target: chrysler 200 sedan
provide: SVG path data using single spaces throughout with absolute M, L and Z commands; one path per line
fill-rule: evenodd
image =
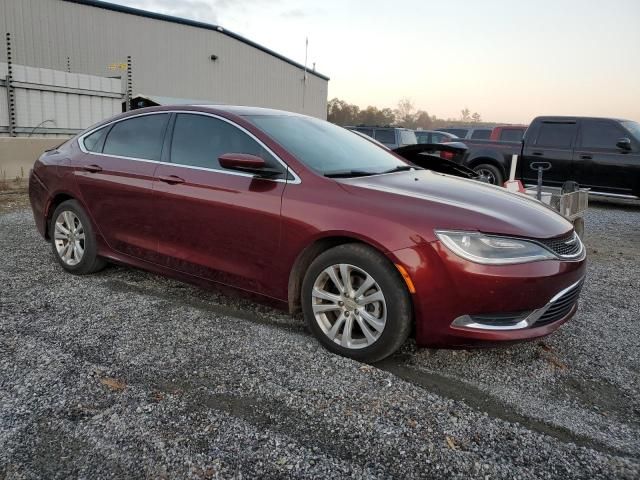
M 377 361 L 391 354 L 414 332 L 418 346 L 465 346 L 531 339 L 549 334 L 574 315 L 586 268 L 585 249 L 569 222 L 541 204 L 497 187 L 410 166 L 400 157 L 340 127 L 303 115 L 258 108 L 221 106 L 154 107 L 126 113 L 92 127 L 37 159 L 30 177 L 30 199 L 39 232 L 48 240 L 61 267 L 74 274 L 98 272 L 107 261 L 125 264 L 204 285 L 222 285 L 293 311 L 301 309 L 311 331 L 327 349 L 363 361 Z

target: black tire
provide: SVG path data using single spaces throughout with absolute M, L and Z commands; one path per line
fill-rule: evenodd
M 67 200 L 59 205 L 54 211 L 50 221 L 49 232 L 53 252 L 59 264 L 67 271 L 74 274 L 81 275 L 97 272 L 105 267 L 106 261 L 97 255 L 97 244 L 93 226 L 88 216 L 80 204 L 75 200 Z M 81 242 L 84 248 L 84 251 L 79 262 L 73 265 L 68 264 L 62 257 L 58 250 L 56 243 L 56 220 L 65 212 L 70 212 L 75 215 L 80 222 L 83 228 L 84 237 Z
M 381 360 L 394 353 L 405 341 L 409 335 L 412 325 L 412 309 L 411 300 L 403 279 L 393 264 L 383 255 L 367 245 L 353 243 L 338 246 L 324 252 L 313 261 L 306 272 L 302 286 L 302 309 L 307 325 L 316 338 L 329 350 L 343 356 L 366 362 L 375 362 Z M 340 264 L 348 264 L 356 267 L 355 274 L 365 273 L 372 277 L 383 294 L 386 311 L 386 322 L 381 332 L 373 332 L 380 336 L 370 344 L 359 348 L 348 348 L 338 344 L 326 335 L 314 314 L 312 293 L 314 284 L 328 267 Z M 356 321 L 356 316 L 365 315 L 353 313 L 352 321 L 356 332 L 364 333 Z M 339 315 L 339 311 L 331 315 Z
M 501 171 L 497 166 L 490 164 L 479 164 L 472 169 L 477 173 L 486 177 L 488 182 L 494 185 L 502 186 L 504 182 L 503 175 Z

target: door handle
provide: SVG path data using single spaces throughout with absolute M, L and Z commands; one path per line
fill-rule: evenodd
M 104 169 L 98 165 L 92 164 L 90 165 L 86 165 L 82 167 L 84 170 L 92 173 L 96 173 L 101 171 Z
M 531 153 L 535 156 L 544 156 L 544 153 L 543 152 L 539 152 L 535 151 L 537 152 L 533 152 Z
M 581 159 L 590 160 L 593 158 L 591 155 L 580 155 L 580 157 Z
M 174 175 L 171 175 L 167 176 L 162 176 L 158 177 L 159 180 L 166 183 L 171 184 L 180 184 L 185 183 L 184 179 Z

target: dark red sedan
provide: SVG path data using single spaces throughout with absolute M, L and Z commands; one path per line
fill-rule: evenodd
M 280 111 L 244 107 L 183 106 L 150 108 L 123 114 L 94 126 L 39 158 L 30 177 L 30 198 L 38 230 L 49 241 L 62 267 L 72 273 L 85 274 L 99 270 L 110 260 L 198 283 L 233 287 L 294 311 L 301 309 L 312 332 L 329 350 L 361 360 L 375 361 L 394 353 L 413 330 L 419 346 L 448 346 L 530 339 L 551 333 L 574 314 L 585 273 L 585 249 L 569 222 L 541 204 L 494 186 L 413 167 L 392 153 L 344 129 L 318 119 Z

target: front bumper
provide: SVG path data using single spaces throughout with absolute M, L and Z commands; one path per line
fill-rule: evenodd
M 514 265 L 492 266 L 473 263 L 456 256 L 438 241 L 393 252 L 394 260 L 406 269 L 416 288 L 416 293 L 412 295 L 416 325 L 416 341 L 419 346 L 466 346 L 526 340 L 548 335 L 573 316 L 577 308 L 577 300 L 586 270 L 586 259 L 570 261 L 548 260 Z

